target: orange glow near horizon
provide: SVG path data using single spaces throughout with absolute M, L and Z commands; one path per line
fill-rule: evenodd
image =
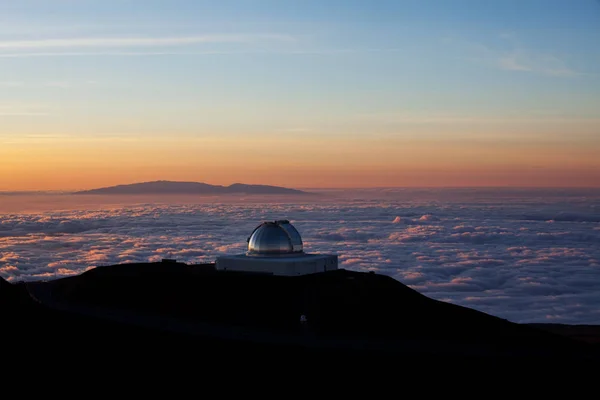
M 130 141 L 47 139 L 11 144 L 0 148 L 0 191 L 36 190 L 77 190 L 157 180 L 192 181 L 226 185 L 237 182 L 303 188 L 418 187 L 486 186 L 575 187 L 600 187 L 600 165 L 595 146 L 559 143 L 489 143 L 443 139 L 359 138 L 340 140 L 314 137 L 309 140 L 297 137 L 281 138 L 221 138 L 214 137 L 201 139 Z

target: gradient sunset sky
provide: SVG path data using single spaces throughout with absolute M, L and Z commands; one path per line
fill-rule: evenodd
M 147 0 L 0 0 L 0 190 L 71 190 L 162 179 L 196 181 L 215 184 L 256 183 L 300 187 L 447 186 L 600 186 L 600 2 L 596 0 L 420 0 L 408 1 L 296 0 L 247 1 Z

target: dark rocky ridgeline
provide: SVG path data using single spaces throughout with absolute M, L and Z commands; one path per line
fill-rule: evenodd
M 363 363 L 389 362 L 401 369 L 408 364 L 417 365 L 434 363 L 439 368 L 453 368 L 459 365 L 476 366 L 509 363 L 516 365 L 583 365 L 599 361 L 597 347 L 529 326 L 516 324 L 470 309 L 433 300 L 386 276 L 342 270 L 297 277 L 285 277 L 216 271 L 213 264 L 189 265 L 178 263 L 155 263 L 97 267 L 78 276 L 28 284 L 0 281 L 0 307 L 3 341 L 14 363 L 54 359 L 89 368 L 118 359 L 121 366 L 140 367 L 198 362 L 209 363 L 237 362 L 239 367 L 260 360 L 274 365 L 334 363 L 341 367 Z M 300 324 L 299 315 L 307 315 L 308 323 Z

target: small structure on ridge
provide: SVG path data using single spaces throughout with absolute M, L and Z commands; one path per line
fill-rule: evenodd
M 311 254 L 303 252 L 303 242 L 298 230 L 287 220 L 279 220 L 271 222 L 264 222 L 256 227 L 248 239 L 248 250 L 245 254 L 216 257 L 216 270 L 242 271 L 264 273 L 286 276 L 294 276 L 310 274 L 338 269 L 338 256 L 330 254 Z

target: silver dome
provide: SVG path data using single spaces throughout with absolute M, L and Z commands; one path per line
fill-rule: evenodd
M 281 220 L 272 222 L 264 222 L 256 228 L 248 239 L 248 255 L 275 255 L 303 253 L 303 243 L 300 235 L 293 225 L 286 220 Z

